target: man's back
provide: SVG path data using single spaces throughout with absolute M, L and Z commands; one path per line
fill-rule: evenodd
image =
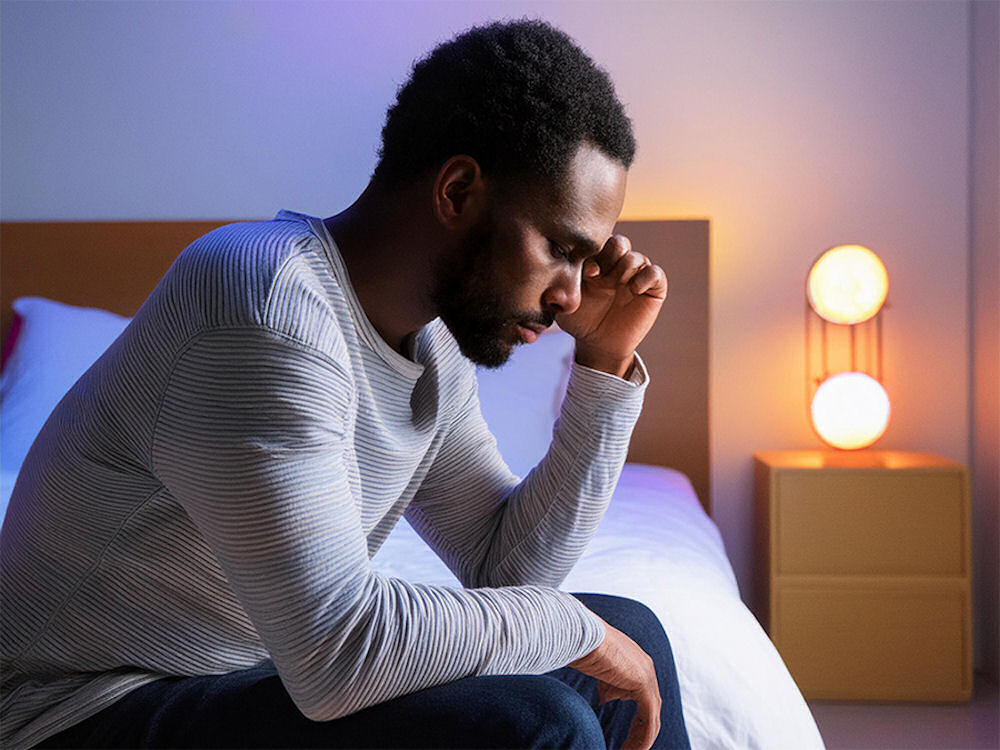
M 83 705 L 94 705 L 92 692 L 109 696 L 167 673 L 222 671 L 251 666 L 268 656 L 244 611 L 239 607 L 220 565 L 194 524 L 157 477 L 150 459 L 155 427 L 172 364 L 185 344 L 201 330 L 258 325 L 266 308 L 269 288 L 281 266 L 310 246 L 300 224 L 285 221 L 268 225 L 233 225 L 216 231 L 186 250 L 126 331 L 65 396 L 37 438 L 20 474 L 2 532 L 4 734 L 8 737 L 27 719 L 52 705 L 73 712 L 59 702 L 75 694 Z M 229 292 L 226 306 L 210 304 L 224 286 Z M 248 245 L 241 244 L 255 234 L 267 241 Z
M 343 322 L 353 314 L 321 244 L 304 217 L 286 214 L 283 221 L 226 226 L 198 241 L 183 254 L 126 331 L 68 393 L 34 443 L 14 490 L 3 533 L 3 618 L 4 700 L 13 704 L 4 721 L 5 735 L 18 727 L 18 705 L 37 713 L 39 703 L 54 705 L 94 680 L 120 688 L 140 684 L 164 674 L 200 674 L 245 668 L 268 658 L 268 652 L 234 593 L 219 560 L 189 514 L 160 479 L 155 449 L 168 450 L 170 426 L 179 423 L 163 406 L 169 378 L 183 351 L 200 339 L 232 337 L 233 358 L 267 356 L 266 339 L 284 337 L 308 351 L 311 358 L 338 362 L 338 376 L 346 386 L 359 369 L 379 369 L 353 340 L 354 372 L 347 342 L 357 330 Z M 399 464 L 424 454 L 437 419 L 425 411 L 425 425 L 403 439 L 396 424 L 392 430 L 401 450 L 394 457 L 363 455 L 365 474 L 386 474 L 376 464 L 392 460 L 396 482 L 371 483 L 362 524 L 371 536 L 375 550 L 395 520 L 386 518 L 387 507 L 400 499 L 408 472 Z M 385 443 L 378 433 L 387 407 L 400 406 L 406 385 L 371 372 L 365 394 L 343 387 L 342 398 L 368 402 L 359 420 L 368 440 Z M 216 374 L 204 373 L 204 381 L 191 384 L 205 395 L 220 384 Z M 406 361 L 394 363 L 415 379 L 424 368 Z M 354 491 L 361 497 L 359 466 L 350 471 Z M 302 382 L 284 384 L 290 395 Z M 44 586 L 38 586 L 40 568 L 46 571 Z

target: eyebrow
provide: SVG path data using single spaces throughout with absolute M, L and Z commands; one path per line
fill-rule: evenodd
M 561 227 L 560 230 L 564 235 L 572 241 L 574 248 L 585 251 L 586 255 L 597 255 L 600 251 L 602 247 L 588 237 L 575 230 L 568 227 Z

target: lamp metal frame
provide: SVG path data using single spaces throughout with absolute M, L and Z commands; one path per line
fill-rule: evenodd
M 882 312 L 890 306 L 887 299 L 875 315 L 862 322 L 853 324 L 840 324 L 831 322 L 819 315 L 810 304 L 806 286 L 805 303 L 806 416 L 808 424 L 816 432 L 811 413 L 812 400 L 819 386 L 831 376 L 844 372 L 863 372 L 876 380 L 884 387 L 883 331 Z M 818 338 L 818 346 L 813 343 L 814 336 Z

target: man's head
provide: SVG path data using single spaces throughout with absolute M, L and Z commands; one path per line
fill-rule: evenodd
M 608 77 L 565 33 L 540 20 L 526 20 L 475 27 L 439 46 L 415 64 L 410 79 L 398 90 L 396 103 L 390 108 L 382 134 L 381 157 L 374 174 L 375 181 L 388 185 L 412 182 L 436 173 L 449 157 L 459 154 L 472 156 L 493 184 L 528 183 L 549 188 L 559 183 L 580 142 L 589 142 L 627 169 L 634 159 L 635 145 L 631 125 Z
M 582 274 L 585 262 L 600 253 L 621 211 L 625 190 L 626 168 L 589 143 L 580 143 L 568 164 L 558 192 L 526 191 L 521 195 L 480 200 L 491 191 L 478 191 L 480 209 L 469 228 L 456 254 L 439 257 L 433 300 L 439 316 L 453 334 L 465 356 L 480 365 L 498 367 L 508 359 L 515 345 L 531 341 L 558 316 L 576 313 L 582 299 Z M 438 210 L 446 219 L 461 220 L 454 206 L 476 201 L 477 165 L 467 157 L 455 157 L 443 168 L 437 184 Z
M 631 126 L 609 78 L 566 34 L 541 21 L 519 21 L 474 28 L 441 45 L 416 64 L 410 80 L 401 87 L 383 128 L 383 146 L 372 184 L 391 189 L 433 184 L 436 215 L 458 244 L 436 258 L 433 304 L 466 356 L 478 364 L 494 367 L 504 363 L 517 343 L 533 340 L 535 333 L 579 304 L 582 265 L 606 241 L 621 209 L 626 173 L 636 152 Z

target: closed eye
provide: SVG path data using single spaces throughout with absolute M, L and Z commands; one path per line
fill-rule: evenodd
M 569 251 L 568 252 L 557 243 L 549 239 L 549 246 L 550 252 L 554 258 L 560 259 L 568 261 L 571 260 Z

